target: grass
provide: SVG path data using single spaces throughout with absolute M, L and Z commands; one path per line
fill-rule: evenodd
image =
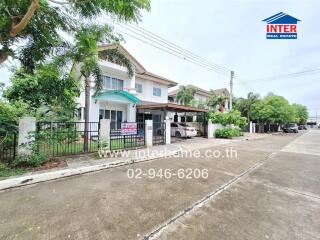
M 75 154 L 79 154 L 84 153 L 83 144 L 83 142 L 73 142 L 69 143 L 55 143 L 49 144 L 51 143 L 40 144 L 38 149 L 39 153 L 47 154 L 49 156 L 53 156 L 51 155 L 58 156 L 68 155 Z M 97 141 L 94 142 L 90 141 L 88 147 L 88 152 L 93 152 L 98 151 L 99 146 Z
M 29 170 L 25 168 L 10 168 L 8 165 L 0 163 L 0 177 L 7 177 L 19 175 L 23 174 Z
M 130 139 L 111 139 L 110 143 L 111 145 L 111 150 L 117 150 L 131 148 L 139 147 L 144 146 L 144 141 L 141 141 L 137 140 L 133 141 L 129 138 Z

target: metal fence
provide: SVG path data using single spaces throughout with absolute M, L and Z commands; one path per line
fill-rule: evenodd
M 16 158 L 17 154 L 18 147 L 17 134 L 16 132 L 10 132 L 12 133 L 8 133 L 0 135 L 0 162 L 6 163 L 10 163 Z
M 36 141 L 37 139 L 37 149 L 38 153 L 43 154 L 50 156 L 61 156 L 78 154 L 98 151 L 99 145 L 99 122 L 89 122 L 87 131 L 85 131 L 85 122 L 37 122 Z
M 134 122 L 128 123 L 130 122 L 120 123 L 121 122 L 114 124 L 116 123 L 111 122 L 110 135 L 110 150 L 127 149 L 140 147 L 145 146 L 145 123 L 143 122 Z M 133 127 L 136 127 L 136 130 L 130 133 L 126 133 L 123 128 L 123 124 L 132 124 Z
M 165 144 L 165 140 L 166 124 L 165 122 L 153 122 L 153 145 L 156 145 Z

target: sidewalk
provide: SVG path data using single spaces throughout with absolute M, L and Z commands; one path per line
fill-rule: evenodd
M 252 140 L 266 137 L 266 134 L 258 135 L 246 134 L 245 136 L 232 139 L 215 139 L 195 138 L 166 145 L 161 145 L 133 150 L 129 150 L 116 152 L 117 156 L 98 159 L 92 154 L 77 156 L 73 156 L 66 159 L 68 167 L 62 168 L 55 168 L 43 171 L 32 172 L 16 177 L 10 177 L 0 181 L 0 191 L 5 189 L 17 187 L 67 177 L 92 172 L 135 163 L 153 160 L 155 159 L 169 157 L 186 150 L 190 151 L 218 146 L 246 140 Z

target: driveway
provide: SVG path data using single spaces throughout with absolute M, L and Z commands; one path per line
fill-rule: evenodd
M 0 239 L 137 239 L 150 238 L 173 239 L 315 239 L 320 236 L 320 194 L 319 190 L 320 180 L 320 157 L 315 149 L 311 154 L 305 153 L 314 148 L 319 149 L 320 145 L 310 146 L 320 140 L 320 131 L 313 130 L 303 135 L 291 134 L 272 136 L 252 141 L 246 141 L 219 146 L 214 149 L 202 149 L 198 158 L 187 154 L 183 156 L 159 159 L 130 166 L 121 167 L 0 192 Z M 183 169 L 208 169 L 208 178 L 193 178 L 189 179 L 176 177 L 164 178 L 143 176 L 137 179 L 128 179 L 127 172 L 129 168 L 146 173 L 151 170 L 168 169 L 173 172 Z M 209 157 L 205 155 L 209 150 L 222 152 L 220 157 Z M 237 153 L 237 157 L 226 157 L 226 148 Z M 301 147 L 301 154 L 295 151 Z

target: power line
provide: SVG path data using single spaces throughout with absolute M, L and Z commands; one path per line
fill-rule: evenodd
M 166 52 L 181 59 L 185 60 L 202 67 L 208 70 L 213 71 L 222 75 L 229 75 L 230 71 L 226 68 L 212 63 L 205 59 L 200 57 L 199 56 L 168 41 L 148 31 L 147 33 L 146 33 L 139 29 L 139 32 L 133 30 L 112 21 L 117 27 L 115 25 L 115 29 L 121 33 L 125 34 L 142 42 L 152 46 L 156 48 Z M 137 29 L 137 27 L 131 26 L 131 28 Z M 120 27 L 124 29 L 120 29 Z M 126 31 L 122 30 L 125 29 Z
M 187 55 L 191 56 L 191 57 L 199 60 L 218 69 L 220 69 L 229 73 L 231 70 L 227 68 L 216 64 L 194 53 L 188 50 L 183 48 L 178 45 L 171 42 L 165 39 L 160 36 L 153 33 L 137 25 L 131 25 L 127 24 L 125 25 L 136 30 L 144 34 L 167 45 L 172 48 L 173 47 L 177 49 Z
M 310 75 L 319 74 L 320 72 L 320 68 L 316 68 L 318 69 L 303 70 L 305 71 L 296 72 L 294 73 L 284 74 L 273 76 L 260 78 L 249 80 L 239 80 L 240 83 L 244 83 L 259 82 L 263 82 L 277 80 L 283 78 L 289 78 L 302 77 Z
M 131 37 L 140 41 L 149 45 L 158 49 L 166 52 L 172 55 L 187 61 L 197 65 L 211 71 L 215 71 L 215 69 L 211 68 L 210 68 L 207 66 L 203 65 L 200 63 L 193 61 L 182 56 L 174 53 L 170 51 L 160 47 L 152 43 L 146 41 L 131 34 L 118 29 L 118 31 Z
M 225 73 L 219 72 L 215 69 L 211 67 L 209 67 L 191 59 L 189 59 L 185 57 L 182 55 L 177 54 L 167 49 L 160 46 L 158 46 L 141 38 L 134 36 L 136 35 L 131 34 L 119 29 L 117 29 L 118 31 L 142 42 L 149 45 L 154 47 L 158 49 L 168 53 L 179 58 L 187 61 L 197 65 L 211 71 L 213 71 L 222 75 L 225 75 Z

